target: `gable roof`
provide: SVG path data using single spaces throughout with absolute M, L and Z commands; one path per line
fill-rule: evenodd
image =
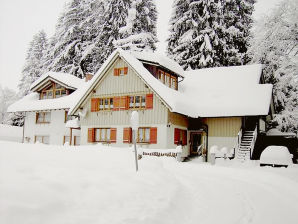
M 35 81 L 34 81 L 30 87 L 31 92 L 32 91 L 36 91 L 43 87 L 44 85 L 50 81 L 52 81 L 61 85 L 69 89 L 73 89 L 74 90 L 78 88 L 79 88 L 83 81 L 83 79 L 78 78 L 73 75 L 65 73 L 53 72 L 52 73 L 51 71 L 44 74 Z
M 168 108 L 171 112 L 175 112 L 192 117 L 214 117 L 260 115 L 267 115 L 269 111 L 269 107 L 271 99 L 272 85 L 268 84 L 264 85 L 258 84 L 261 73 L 261 65 L 238 66 L 225 68 L 206 69 L 207 73 L 212 73 L 211 77 L 200 74 L 205 74 L 203 70 L 199 70 L 188 72 L 184 72 L 185 76 L 185 80 L 179 84 L 179 91 L 174 90 L 164 85 L 158 80 L 145 68 L 140 60 L 131 52 L 118 49 L 113 52 L 93 78 L 84 88 L 80 88 L 77 100 L 73 104 L 70 108 L 69 114 L 74 114 L 96 86 L 98 82 L 102 79 L 105 73 L 119 56 L 128 64 L 143 81 Z M 218 80 L 220 75 L 224 76 L 226 73 L 230 78 L 227 77 L 228 82 L 223 78 Z M 174 68 L 167 68 L 170 70 Z
M 51 99 L 47 99 L 39 100 L 39 93 L 35 92 L 30 93 L 14 103 L 8 107 L 7 112 L 20 112 L 39 111 L 43 111 L 65 109 L 69 109 L 72 104 L 72 102 L 76 100 L 77 91 L 75 91 L 69 95 L 63 97 Z M 31 86 L 31 91 L 36 91 L 41 88 L 50 81 L 53 81 L 62 85 L 69 89 L 75 90 L 85 86 L 85 81 L 74 76 L 69 74 L 64 73 L 48 72 L 35 81 Z

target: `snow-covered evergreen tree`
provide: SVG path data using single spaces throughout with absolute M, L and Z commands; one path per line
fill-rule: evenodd
M 22 96 L 27 95 L 30 89 L 30 85 L 39 77 L 43 74 L 44 70 L 43 66 L 44 64 L 44 58 L 45 52 L 47 48 L 47 39 L 46 35 L 44 31 L 39 32 L 33 36 L 33 40 L 30 42 L 29 47 L 27 51 L 27 54 L 24 67 L 22 71 L 21 78 L 20 82 L 18 86 L 20 93 L 18 93 Z
M 249 34 L 249 30 L 252 21 L 251 16 L 253 9 L 254 0 L 246 0 L 242 1 L 238 0 L 188 0 L 184 1 L 180 0 L 175 0 L 173 6 L 173 11 L 170 23 L 170 36 L 168 40 L 167 54 L 171 57 L 186 69 L 196 69 L 206 67 L 224 66 L 241 64 L 245 63 L 245 56 Z
M 132 0 L 130 9 L 128 11 L 128 16 L 126 20 L 126 25 L 120 28 L 119 33 L 123 34 L 123 38 L 115 41 L 116 47 L 120 47 L 126 50 L 131 50 L 138 51 L 149 50 L 154 51 L 156 48 L 155 44 L 157 41 L 156 31 L 157 13 L 156 7 L 155 3 L 151 0 Z
M 225 1 L 227 0 L 222 0 L 221 5 L 222 3 L 223 23 L 221 26 L 222 30 L 220 38 L 223 43 L 221 44 L 222 48 L 220 52 L 222 52 L 221 57 L 222 58 L 221 63 L 224 66 L 239 65 L 248 63 L 247 51 L 249 39 L 251 36 L 251 30 L 253 21 L 252 16 L 254 9 L 255 0 L 233 0 Z
M 88 17 L 90 12 L 88 6 L 89 0 L 73 0 L 67 4 L 64 11 L 59 18 L 55 33 L 51 39 L 48 58 L 47 64 L 47 69 L 52 71 L 56 71 L 70 73 L 78 77 L 82 77 L 84 76 L 80 66 L 80 61 L 82 54 L 82 43 L 84 40 L 84 32 L 83 29 L 85 28 L 80 26 L 83 21 Z
M 252 56 L 253 62 L 261 63 L 265 65 L 263 72 L 265 81 L 274 85 L 273 94 L 276 113 L 277 113 L 274 119 L 278 124 L 279 129 L 283 131 L 298 131 L 298 48 L 297 44 L 298 36 L 298 16 L 297 12 L 298 8 L 298 2 L 295 0 L 284 0 L 269 16 L 264 18 L 258 22 L 254 31 L 254 37 L 251 42 L 250 55 Z

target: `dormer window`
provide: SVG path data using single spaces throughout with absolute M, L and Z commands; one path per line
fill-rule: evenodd
M 178 82 L 178 78 L 175 76 L 163 71 L 159 69 L 157 75 L 157 79 L 161 81 L 163 83 L 170 88 L 173 88 L 171 89 L 177 90 L 178 84 L 177 86 Z
M 51 85 L 43 89 L 40 94 L 40 99 L 48 99 L 59 98 L 68 95 L 68 90 L 62 86 L 58 84 L 55 83 L 51 83 Z

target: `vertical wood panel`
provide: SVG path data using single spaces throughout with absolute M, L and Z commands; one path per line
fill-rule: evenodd
M 241 127 L 241 118 L 239 117 L 229 117 L 225 118 L 208 118 L 206 119 L 206 123 L 208 126 L 208 132 L 209 136 L 226 137 L 232 137 L 237 136 L 238 133 Z

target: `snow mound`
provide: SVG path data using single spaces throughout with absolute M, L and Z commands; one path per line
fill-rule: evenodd
M 283 146 L 269 146 L 265 148 L 265 149 L 262 153 L 260 159 L 260 164 L 282 165 L 286 165 L 287 166 L 291 164 L 292 164 L 292 154 L 290 154 L 287 147 Z

